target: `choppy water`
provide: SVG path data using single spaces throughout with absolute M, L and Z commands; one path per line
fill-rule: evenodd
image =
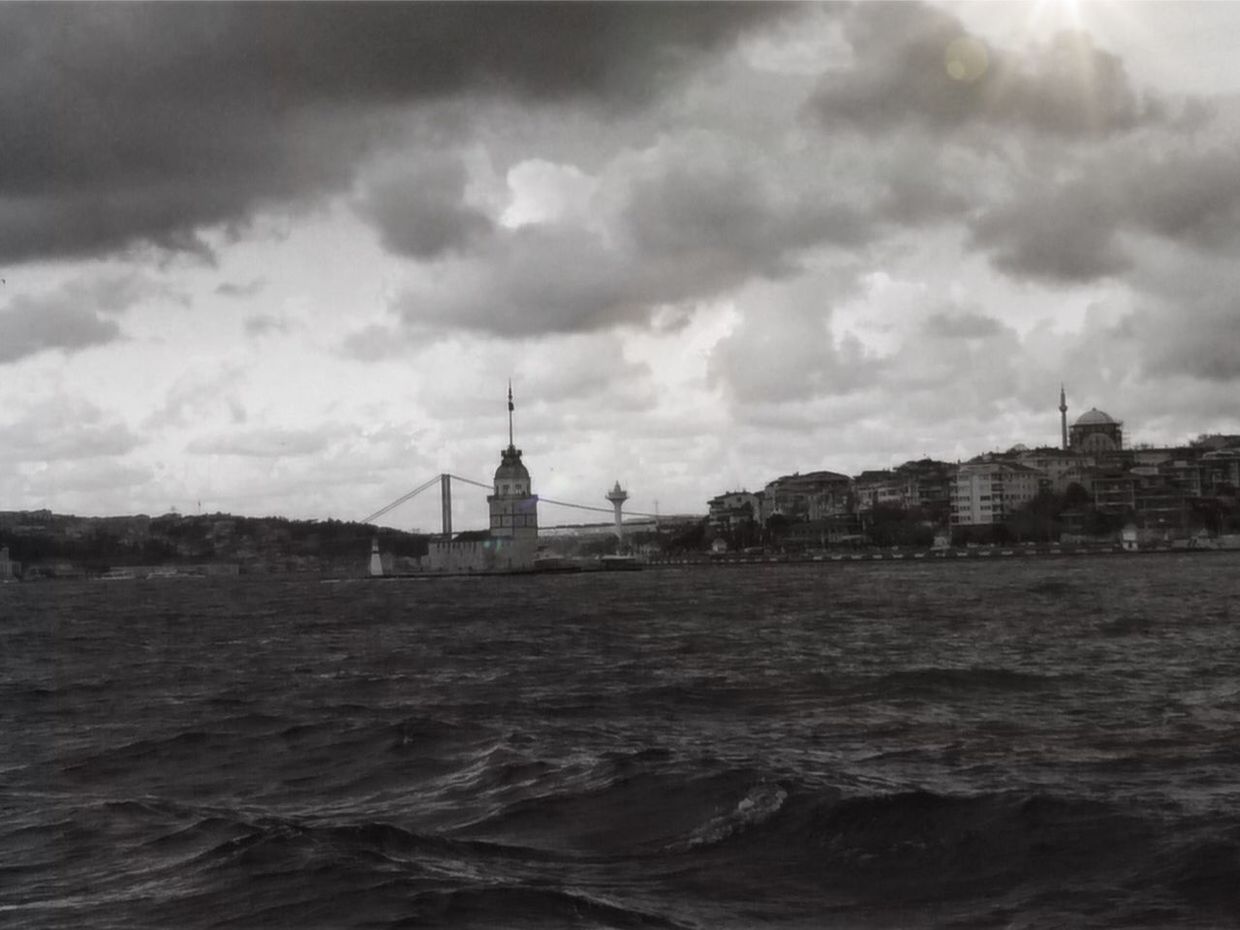
M 381 582 L 202 580 L 0 586 L 0 924 L 24 927 L 1107 927 L 1236 926 L 1240 908 L 1240 558 L 1211 554 L 999 563 L 822 565 L 650 571 L 638 574 Z

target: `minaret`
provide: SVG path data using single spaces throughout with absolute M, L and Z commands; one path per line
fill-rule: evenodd
M 1061 382 L 1061 392 L 1059 408 L 1061 415 L 1061 440 L 1063 449 L 1067 450 L 1069 446 L 1068 438 L 1067 413 L 1068 408 L 1066 402 L 1066 398 L 1063 384 Z
M 621 488 L 619 481 L 617 480 L 613 488 L 605 497 L 613 505 L 615 512 L 615 530 L 618 540 L 623 539 L 621 507 L 628 497 L 627 492 Z

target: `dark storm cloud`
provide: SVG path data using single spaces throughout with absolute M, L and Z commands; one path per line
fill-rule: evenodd
M 973 245 L 990 253 L 993 265 L 1011 276 L 1067 284 L 1088 282 L 1130 270 L 1134 264 L 1124 237 L 1132 235 L 1162 238 L 1166 243 L 1216 254 L 1240 246 L 1240 153 L 1237 149 L 1154 151 L 1145 143 L 1139 148 L 1103 152 L 1064 180 L 1054 175 L 1029 179 L 1006 200 L 976 213 L 969 222 Z
M 1206 249 L 1233 247 L 1240 232 L 1240 150 L 1233 145 L 1226 149 L 1134 160 L 1111 170 L 1106 176 L 1123 187 L 1113 193 L 1113 200 L 1121 206 L 1132 224 L 1160 237 Z
M 404 106 L 469 93 L 508 95 L 534 101 L 580 100 L 608 107 L 632 107 L 650 99 L 703 55 L 728 43 L 749 26 L 787 12 L 783 5 L 436 3 L 384 4 L 4 4 L 0 12 L 0 258 L 11 261 L 42 257 L 99 254 L 142 240 L 175 250 L 202 248 L 192 233 L 204 224 L 243 220 L 257 205 L 290 201 L 340 187 L 350 178 L 354 161 L 381 137 L 382 120 Z
M 435 286 L 426 284 L 402 297 L 397 306 L 407 323 L 486 331 L 508 336 L 596 330 L 622 323 L 648 324 L 658 308 L 710 299 L 750 280 L 784 278 L 797 274 L 802 253 L 819 245 L 852 246 L 862 243 L 874 232 L 861 213 L 823 189 L 783 189 L 762 179 L 760 163 L 750 164 L 745 155 L 728 153 L 719 164 L 685 164 L 685 155 L 671 156 L 663 166 L 633 181 L 623 192 L 615 216 L 592 216 L 582 222 L 560 220 L 494 229 L 490 235 L 474 235 L 470 254 L 436 269 Z M 360 333 L 350 349 L 361 357 L 376 350 L 371 335 Z M 606 232 L 594 227 L 603 220 Z
M 1154 375 L 1168 375 L 1185 374 L 1201 380 L 1227 383 L 1240 381 L 1240 302 L 1235 301 L 1230 307 L 1209 317 L 1194 319 L 1191 327 L 1164 326 L 1161 334 L 1164 338 L 1151 342 L 1147 347 L 1147 370 Z
M 1074 183 L 1056 187 L 1052 180 L 1034 184 L 1011 200 L 981 212 L 969 223 L 974 247 L 991 253 L 991 263 L 1011 277 L 1037 279 L 1051 283 L 1067 284 L 1084 283 L 1125 271 L 1131 265 L 1117 238 L 1118 224 L 1114 202 L 1105 191 L 1086 183 Z
M 732 267 L 772 276 L 789 273 L 788 256 L 803 248 L 822 243 L 853 245 L 862 242 L 870 231 L 864 219 L 848 206 L 832 202 L 820 192 L 781 190 L 765 181 L 754 171 L 737 165 L 715 170 L 693 165 L 678 165 L 657 177 L 637 184 L 623 219 L 642 259 L 713 269 L 716 276 Z
M 11 363 L 43 351 L 60 350 L 68 353 L 92 346 L 105 344 L 120 338 L 122 332 L 115 321 L 101 317 L 94 308 L 81 306 L 56 299 L 40 299 L 20 297 L 11 302 L 0 314 L 0 364 Z
M 572 224 L 540 223 L 503 231 L 486 242 L 471 259 L 441 270 L 435 282 L 406 293 L 396 304 L 406 322 L 416 325 L 422 323 L 451 328 L 480 330 L 508 336 L 596 329 L 645 316 L 644 301 L 652 297 L 650 281 L 633 278 L 641 274 L 622 250 L 595 233 Z
M 1131 86 L 1119 58 L 1095 47 L 1085 34 L 1063 34 L 1046 47 L 1026 56 L 988 46 L 970 35 L 956 17 L 928 6 L 903 3 L 863 3 L 852 8 L 844 21 L 844 33 L 853 50 L 853 66 L 826 76 L 811 103 L 811 109 L 827 126 L 850 125 L 872 133 L 915 121 L 934 131 L 946 131 L 972 124 L 1018 127 L 1067 137 L 1108 134 L 1128 130 L 1165 117 L 1162 103 L 1141 97 Z
M 465 250 L 474 240 L 492 231 L 493 224 L 488 215 L 464 203 L 466 176 L 465 167 L 459 159 L 444 157 L 431 160 L 402 175 L 378 179 L 369 187 L 360 204 L 361 210 L 378 229 L 384 246 L 393 253 L 419 259 L 431 259 L 448 252 Z
M 113 274 L 74 279 L 49 292 L 37 295 L 19 295 L 0 307 L 0 364 L 11 362 L 47 350 L 75 351 L 121 339 L 121 328 L 111 317 L 121 315 L 139 303 L 153 300 L 182 307 L 187 305 L 187 298 L 164 284 L 140 274 Z
M 1240 382 L 1240 269 L 1233 263 L 1199 251 L 1166 248 L 1152 241 L 1142 249 L 1133 285 L 1140 291 L 1137 310 L 1125 320 L 1125 334 L 1139 345 L 1143 372 L 1154 379 L 1170 376 L 1187 376 L 1203 383 Z

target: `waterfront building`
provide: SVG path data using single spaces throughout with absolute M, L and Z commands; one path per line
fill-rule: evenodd
M 964 464 L 958 467 L 955 479 L 951 504 L 951 523 L 955 526 L 999 524 L 1011 513 L 1030 502 L 1042 488 L 1050 485 L 1043 472 L 1014 462 L 989 461 Z
M 810 519 L 812 509 L 822 511 L 829 501 L 839 501 L 851 492 L 851 479 L 846 475 L 824 470 L 803 474 L 797 473 L 780 477 L 768 483 L 764 489 L 765 501 L 763 519 L 777 513 L 793 520 Z M 815 498 L 819 499 L 816 505 Z
M 0 581 L 7 581 L 14 580 L 18 575 L 20 571 L 20 563 L 11 559 L 9 555 L 9 549 L 6 547 L 0 547 Z
M 878 506 L 892 506 L 901 508 L 906 507 L 904 481 L 889 470 L 866 470 L 853 479 L 853 494 L 856 512 L 866 512 Z
M 1063 494 L 1073 483 L 1089 488 L 1089 470 L 1093 463 L 1093 457 L 1072 450 L 1051 448 L 1039 448 L 1018 453 L 1017 461 L 1021 464 L 1044 473 L 1049 480 L 1051 489 L 1058 494 Z
M 1097 469 L 1092 476 L 1092 488 L 1094 507 L 1097 511 L 1118 516 L 1135 512 L 1137 488 L 1142 477 L 1129 471 L 1105 469 Z
M 711 527 L 718 530 L 730 530 L 747 521 L 757 523 L 761 522 L 761 502 L 758 494 L 743 490 L 727 492 L 708 501 L 708 522 Z
M 1166 539 L 1181 535 L 1187 531 L 1188 511 L 1188 495 L 1173 485 L 1155 481 L 1137 487 L 1134 496 L 1134 513 L 1136 524 L 1144 533 L 1145 539 Z
M 1165 483 L 1177 489 L 1187 496 L 1200 497 L 1203 493 L 1202 469 L 1200 463 L 1193 458 L 1178 457 L 1161 463 L 1158 468 L 1158 473 Z
M 796 523 L 788 528 L 782 540 L 783 546 L 789 549 L 822 549 L 827 547 L 862 543 L 865 539 L 859 517 L 853 514 L 840 514 Z
M 953 488 L 956 466 L 948 463 L 929 459 L 907 462 L 895 468 L 895 473 L 902 481 L 903 506 L 909 509 L 918 508 L 942 508 L 945 513 L 949 509 Z
M 1240 448 L 1217 448 L 1202 454 L 1200 460 L 1203 482 L 1213 495 L 1228 492 L 1234 495 L 1240 487 Z

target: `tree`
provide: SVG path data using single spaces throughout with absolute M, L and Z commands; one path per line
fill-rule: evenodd
M 1065 509 L 1085 509 L 1091 507 L 1093 502 L 1092 496 L 1081 484 L 1074 482 L 1068 485 L 1063 496 L 1063 504 L 1059 512 Z
M 792 521 L 786 515 L 777 512 L 767 518 L 765 526 L 767 540 L 771 543 L 777 543 L 784 538 Z

